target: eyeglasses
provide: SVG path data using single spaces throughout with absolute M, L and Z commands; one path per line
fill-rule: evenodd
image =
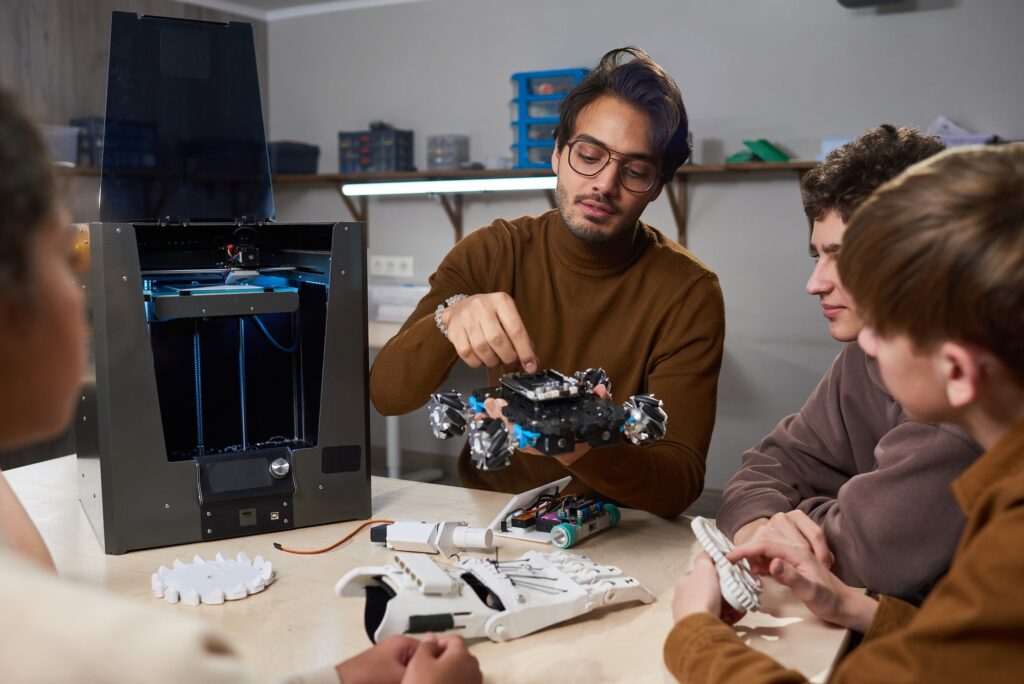
M 568 144 L 568 161 L 571 168 L 578 174 L 588 177 L 598 176 L 614 158 L 618 163 L 618 172 L 619 180 L 624 189 L 636 193 L 643 193 L 649 191 L 659 179 L 659 168 L 651 162 L 640 158 L 613 154 L 609 149 L 598 143 L 578 139 Z

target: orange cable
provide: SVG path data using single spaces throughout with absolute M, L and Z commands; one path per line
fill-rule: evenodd
M 340 540 L 324 548 L 311 550 L 302 550 L 287 548 L 278 543 L 273 544 L 274 548 L 290 553 L 307 555 L 314 554 L 318 554 L 333 550 L 351 539 L 367 526 L 373 524 L 379 523 L 384 524 L 390 524 L 396 521 L 388 519 L 372 519 L 365 521 L 361 524 L 353 531 Z

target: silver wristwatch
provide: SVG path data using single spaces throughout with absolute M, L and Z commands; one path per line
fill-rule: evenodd
M 443 303 L 442 303 L 437 306 L 434 316 L 435 323 L 444 336 L 447 338 L 448 334 L 448 328 L 442 321 L 442 315 L 445 309 L 458 302 L 468 298 L 470 295 L 462 294 L 457 294 L 447 298 Z

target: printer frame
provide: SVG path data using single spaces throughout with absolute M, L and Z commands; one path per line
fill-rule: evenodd
M 161 406 L 140 261 L 139 232 L 174 229 L 151 223 L 111 222 L 89 224 L 90 272 L 84 285 L 91 321 L 90 359 L 96 374 L 85 381 L 78 406 L 76 429 L 81 502 L 107 553 L 119 554 L 131 550 L 225 538 L 370 517 L 367 323 L 365 234 L 361 223 L 257 225 L 255 230 L 316 230 L 330 232 L 330 252 L 308 256 L 328 264 L 326 308 L 322 346 L 322 368 L 315 443 L 296 449 L 252 449 L 219 456 L 173 459 L 168 454 L 161 411 L 192 411 L 193 407 Z M 247 469 L 235 490 L 211 491 L 203 482 L 202 462 L 234 457 L 237 468 Z M 246 487 L 258 469 L 283 456 L 291 465 L 286 475 L 265 487 Z M 209 317 L 237 316 L 238 304 L 230 294 L 217 297 L 181 297 L 185 299 L 210 301 Z M 247 312 L 257 315 L 273 309 L 274 298 L 257 296 L 244 300 Z M 202 230 L 205 224 L 193 224 L 188 230 Z

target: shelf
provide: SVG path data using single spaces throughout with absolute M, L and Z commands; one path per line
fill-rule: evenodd
M 271 181 L 277 186 L 328 185 L 333 186 L 355 220 L 368 224 L 368 201 L 366 196 L 349 197 L 341 193 L 341 185 L 374 182 L 502 178 L 515 177 L 543 177 L 552 175 L 547 169 L 489 169 L 485 170 L 442 170 L 370 173 L 342 173 L 275 175 Z M 792 161 L 788 162 L 775 162 L 723 164 L 690 164 L 680 167 L 671 183 L 665 186 L 665 195 L 671 207 L 678 233 L 678 241 L 685 246 L 687 239 L 687 208 L 688 188 L 691 177 L 701 177 L 708 180 L 721 179 L 734 175 L 761 176 L 789 172 L 801 176 L 817 164 L 812 161 Z M 463 237 L 463 194 L 438 194 L 438 198 L 454 230 L 456 243 Z M 100 176 L 99 169 L 87 167 L 66 167 L 58 166 L 59 175 L 82 176 Z M 556 206 L 554 192 L 550 190 L 543 190 L 552 209 Z

